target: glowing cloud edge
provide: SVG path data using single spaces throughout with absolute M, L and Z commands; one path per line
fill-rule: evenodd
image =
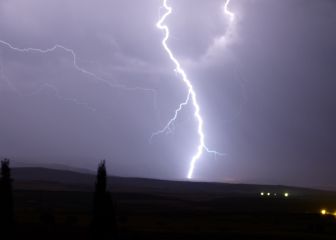
M 230 21 L 234 21 L 235 17 L 235 14 L 229 10 L 229 5 L 231 0 L 227 0 L 224 5 L 224 12 L 230 19 Z

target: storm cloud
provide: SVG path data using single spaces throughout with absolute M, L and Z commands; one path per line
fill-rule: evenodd
M 0 39 L 20 48 L 32 47 L 46 49 L 58 44 L 74 50 L 80 67 L 94 73 L 105 81 L 100 81 L 75 69 L 72 55 L 61 49 L 45 54 L 34 52 L 23 53 L 11 50 L 8 46 L 0 43 L 0 155 L 25 163 L 59 164 L 92 169 L 100 159 L 107 159 L 110 174 L 169 179 L 185 179 L 191 158 L 197 146 L 196 126 L 190 105 L 182 112 L 170 133 L 155 137 L 149 144 L 150 135 L 164 126 L 187 95 L 187 90 L 174 71 L 174 67 L 161 46 L 163 34 L 155 25 L 163 11 L 160 0 L 99 0 L 95 1 L 83 0 L 1 0 L 0 5 Z M 231 0 L 230 8 L 237 16 L 232 26 L 223 12 L 224 0 L 170 0 L 175 12 L 166 21 L 171 31 L 170 45 L 183 65 L 197 92 L 204 118 L 207 146 L 225 154 L 224 158 L 205 153 L 195 168 L 195 180 L 274 183 L 335 188 L 336 126 L 336 96 L 336 2 L 331 0 L 283 0 Z

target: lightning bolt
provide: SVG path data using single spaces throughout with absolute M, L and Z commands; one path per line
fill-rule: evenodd
M 0 76 L 3 81 L 7 84 L 10 89 L 17 93 L 18 93 L 16 88 L 15 87 L 8 78 L 5 74 L 3 64 L 2 58 L 0 58 Z
M 187 97 L 185 101 L 181 103 L 175 111 L 173 118 L 171 118 L 163 129 L 151 135 L 151 139 L 158 135 L 169 131 L 172 125 L 176 120 L 179 114 L 185 106 L 191 103 L 194 109 L 194 117 L 197 123 L 198 144 L 197 149 L 190 162 L 187 178 L 189 179 L 193 178 L 194 169 L 197 162 L 205 151 L 217 155 L 222 155 L 221 153 L 211 150 L 205 145 L 204 122 L 201 113 L 200 106 L 197 99 L 197 95 L 192 84 L 182 66 L 168 46 L 167 42 L 170 37 L 169 27 L 163 24 L 167 17 L 172 14 L 173 9 L 168 4 L 168 0 L 163 0 L 163 7 L 166 11 L 164 15 L 159 20 L 156 25 L 158 29 L 162 30 L 165 34 L 165 35 L 162 41 L 162 46 L 175 66 L 175 73 L 181 76 L 181 79 L 185 85 L 188 91 Z M 85 69 L 78 64 L 78 58 L 74 50 L 61 45 L 57 44 L 50 48 L 45 49 L 35 48 L 19 48 L 6 41 L 0 40 L 0 44 L 4 45 L 12 50 L 24 53 L 33 52 L 44 54 L 50 53 L 60 49 L 71 55 L 74 68 L 81 73 L 89 76 L 94 79 L 104 83 L 113 88 L 120 88 L 129 91 L 137 91 L 139 90 L 153 93 L 155 103 L 157 96 L 156 90 L 147 88 L 135 87 L 130 87 L 120 84 L 113 84 L 105 79 L 94 73 Z M 69 101 L 73 101 L 78 104 L 85 105 L 87 104 L 80 102 L 76 99 L 62 97 L 54 86 L 45 83 L 45 86 L 51 88 L 55 93 L 57 97 Z M 226 0 L 224 7 L 224 12 L 233 22 L 235 15 L 227 8 L 231 0 Z
M 36 95 L 41 92 L 46 88 L 47 88 L 51 89 L 54 93 L 55 97 L 60 100 L 74 103 L 74 104 L 83 106 L 90 110 L 94 112 L 96 111 L 96 109 L 92 107 L 87 103 L 74 98 L 65 97 L 60 94 L 58 89 L 55 86 L 48 83 L 42 84 L 39 88 L 32 92 L 28 94 L 24 94 L 17 89 L 16 87 L 5 74 L 4 69 L 2 62 L 2 60 L 0 57 L 0 76 L 2 80 L 4 80 L 11 90 L 21 97 L 31 97 Z
M 0 44 L 5 46 L 14 51 L 24 53 L 33 52 L 43 54 L 47 54 L 55 51 L 58 49 L 60 49 L 71 55 L 74 68 L 81 73 L 84 74 L 113 88 L 118 88 L 127 91 L 142 91 L 149 92 L 153 95 L 154 107 L 157 110 L 157 93 L 155 89 L 146 88 L 138 87 L 129 87 L 125 85 L 117 83 L 112 83 L 96 74 L 81 67 L 78 63 L 78 58 L 76 52 L 72 49 L 71 49 L 59 44 L 57 44 L 50 48 L 45 49 L 35 48 L 19 48 L 15 46 L 10 43 L 0 39 Z M 66 98 L 61 96 L 55 86 L 47 85 L 47 87 L 51 88 L 55 92 L 57 97 L 63 99 L 67 101 L 71 101 L 71 98 Z M 76 104 L 83 105 L 88 105 L 75 99 L 73 99 Z
M 187 98 L 184 102 L 180 104 L 173 117 L 167 124 L 163 129 L 153 134 L 151 138 L 157 135 L 165 132 L 169 129 L 171 125 L 177 118 L 178 114 L 183 108 L 186 105 L 190 102 L 192 103 L 194 110 L 194 116 L 198 125 L 197 130 L 199 141 L 196 153 L 193 156 L 190 163 L 187 178 L 192 179 L 196 163 L 202 155 L 204 151 L 215 154 L 222 155 L 214 151 L 208 149 L 205 143 L 204 124 L 203 119 L 201 115 L 201 110 L 197 99 L 197 95 L 191 82 L 188 78 L 186 72 L 182 68 L 180 63 L 174 55 L 172 51 L 168 46 L 167 42 L 170 36 L 170 31 L 168 26 L 163 24 L 167 17 L 172 14 L 173 9 L 168 4 L 168 0 L 163 0 L 163 7 L 166 11 L 156 24 L 157 28 L 163 31 L 165 35 L 162 41 L 162 45 L 164 49 L 175 66 L 175 72 L 180 75 L 183 82 L 187 88 L 188 92 Z
M 235 17 L 235 14 L 229 10 L 229 5 L 231 1 L 232 0 L 227 0 L 224 5 L 224 13 L 229 17 L 230 21 L 234 21 Z

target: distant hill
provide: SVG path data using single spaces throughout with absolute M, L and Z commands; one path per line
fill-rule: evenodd
M 325 191 L 285 186 L 263 185 L 241 184 L 211 183 L 198 182 L 176 181 L 156 180 L 150 179 L 136 178 L 108 177 L 110 191 L 122 192 L 154 193 L 164 195 L 185 195 L 189 197 L 197 196 L 197 198 L 205 198 L 222 196 L 235 194 L 238 195 L 255 195 L 264 192 L 276 193 L 280 195 L 288 191 L 291 196 L 313 195 L 320 196 L 321 194 L 336 195 L 335 193 Z M 32 190 L 75 191 L 93 191 L 95 180 L 95 174 L 44 168 L 26 167 L 24 168 L 13 168 L 12 173 L 15 189 L 25 190 L 26 189 Z
M 85 173 L 94 174 L 95 172 L 91 170 L 84 168 L 76 167 L 63 164 L 51 163 L 38 162 L 28 161 L 21 161 L 11 160 L 11 166 L 14 168 L 40 168 L 57 170 L 72 171 L 72 172 Z

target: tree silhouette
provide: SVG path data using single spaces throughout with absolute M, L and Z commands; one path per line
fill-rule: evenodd
M 14 209 L 12 187 L 11 171 L 10 166 L 10 161 L 9 159 L 5 159 L 1 161 L 1 168 L 0 189 L 0 222 L 2 229 L 3 227 L 3 232 L 8 233 L 10 233 L 13 227 L 14 219 Z
M 107 175 L 106 170 L 105 161 L 102 161 L 98 167 L 96 181 L 95 186 L 92 223 L 93 237 L 95 239 L 107 239 L 107 238 L 111 239 L 111 237 L 116 237 L 116 225 L 114 209 L 112 199 L 110 194 L 107 190 Z

